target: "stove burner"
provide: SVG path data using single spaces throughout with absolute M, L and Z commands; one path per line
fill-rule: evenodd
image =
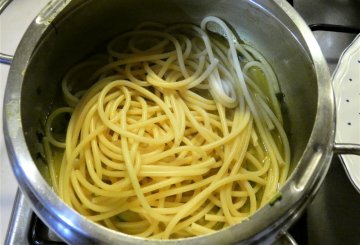
M 29 244 L 34 245 L 65 245 L 67 244 L 59 240 L 56 236 L 39 218 L 34 214 L 33 215 L 30 227 L 29 235 L 28 240 L 29 238 Z

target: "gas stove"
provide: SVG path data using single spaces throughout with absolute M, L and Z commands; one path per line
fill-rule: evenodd
M 289 232 L 298 244 L 360 244 L 360 195 L 350 183 L 340 160 L 335 156 L 323 184 L 318 193 L 306 211 L 290 229 Z M 360 31 L 360 1 L 356 0 L 295 0 L 289 1 L 300 14 L 311 28 L 320 45 L 332 73 L 335 69 L 341 54 Z M 1 165 L 0 178 L 1 182 L 0 203 L 0 216 L 1 224 L 0 242 L 7 244 L 64 244 L 52 231 L 45 226 L 39 218 L 32 212 L 30 204 L 17 188 L 16 178 L 12 174 L 3 139 L 3 134 L 1 130 Z M 29 0 L 25 1 L 12 1 L 0 16 L 1 33 L 0 42 L 0 51 L 6 53 L 13 54 L 17 45 L 27 26 L 40 10 L 49 0 Z M 8 67 L 0 64 L 1 104 L 2 109 L 3 95 L 7 78 Z M 0 8 L 4 1 L 0 1 Z

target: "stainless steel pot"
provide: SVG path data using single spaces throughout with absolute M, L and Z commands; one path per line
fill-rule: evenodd
M 222 244 L 266 242 L 274 240 L 279 233 L 286 230 L 299 215 L 315 194 L 327 172 L 333 153 L 349 153 L 355 151 L 360 155 L 360 146 L 335 144 L 335 104 L 328 69 L 317 42 L 304 22 L 286 1 L 282 0 L 147 0 L 110 0 L 106 1 L 86 0 L 74 0 L 70 1 L 54 0 L 42 10 L 27 30 L 16 52 L 9 74 L 4 103 L 4 130 L 6 143 L 13 170 L 22 190 L 32 203 L 34 211 L 65 241 L 72 244 L 86 244 L 90 243 L 111 244 L 169 243 L 174 244 Z M 113 231 L 89 221 L 63 203 L 44 179 L 46 164 L 37 158 L 42 150 L 39 134 L 41 125 L 57 91 L 63 74 L 75 63 L 114 35 L 130 29 L 141 21 L 150 20 L 167 23 L 186 22 L 199 23 L 202 18 L 209 15 L 214 15 L 226 20 L 245 41 L 261 50 L 273 67 L 278 77 L 285 101 L 283 110 L 285 114 L 287 129 L 291 144 L 292 156 L 292 173 L 287 182 L 281 189 L 282 199 L 261 209 L 248 220 L 210 235 L 178 240 L 157 241 L 138 238 Z

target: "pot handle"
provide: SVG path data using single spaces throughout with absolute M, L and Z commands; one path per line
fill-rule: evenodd
M 0 1 L 0 15 L 10 3 L 12 0 L 7 0 L 3 1 Z
M 12 61 L 13 57 L 13 56 L 1 53 L 0 54 L 0 64 L 3 64 L 10 65 Z M 0 1 L 0 15 L 10 3 L 13 0 L 7 0 L 3 1 Z
M 1 64 L 10 65 L 12 63 L 13 57 L 13 56 L 1 53 L 0 54 L 0 62 Z
M 356 144 L 342 143 L 335 143 L 333 147 L 333 150 L 335 154 L 348 154 L 359 155 L 360 157 L 360 144 Z

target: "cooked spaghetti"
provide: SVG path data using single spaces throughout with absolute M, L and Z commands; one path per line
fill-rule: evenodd
M 258 51 L 246 44 L 239 43 L 224 22 L 215 17 L 206 17 L 200 27 L 190 24 L 181 24 L 168 27 L 157 23 L 145 22 L 132 31 L 119 35 L 108 44 L 106 55 L 97 55 L 71 69 L 62 81 L 62 90 L 67 107 L 61 107 L 53 111 L 47 119 L 44 141 L 44 147 L 54 190 L 68 205 L 89 219 L 112 229 L 133 235 L 155 239 L 172 239 L 207 234 L 245 220 L 269 201 L 286 180 L 289 168 L 290 154 L 279 103 L 275 96 L 279 89 L 275 75 L 266 61 Z M 71 115 L 63 142 L 54 131 L 54 125 L 64 113 Z M 207 33 L 207 24 L 217 25 L 227 38 Z

